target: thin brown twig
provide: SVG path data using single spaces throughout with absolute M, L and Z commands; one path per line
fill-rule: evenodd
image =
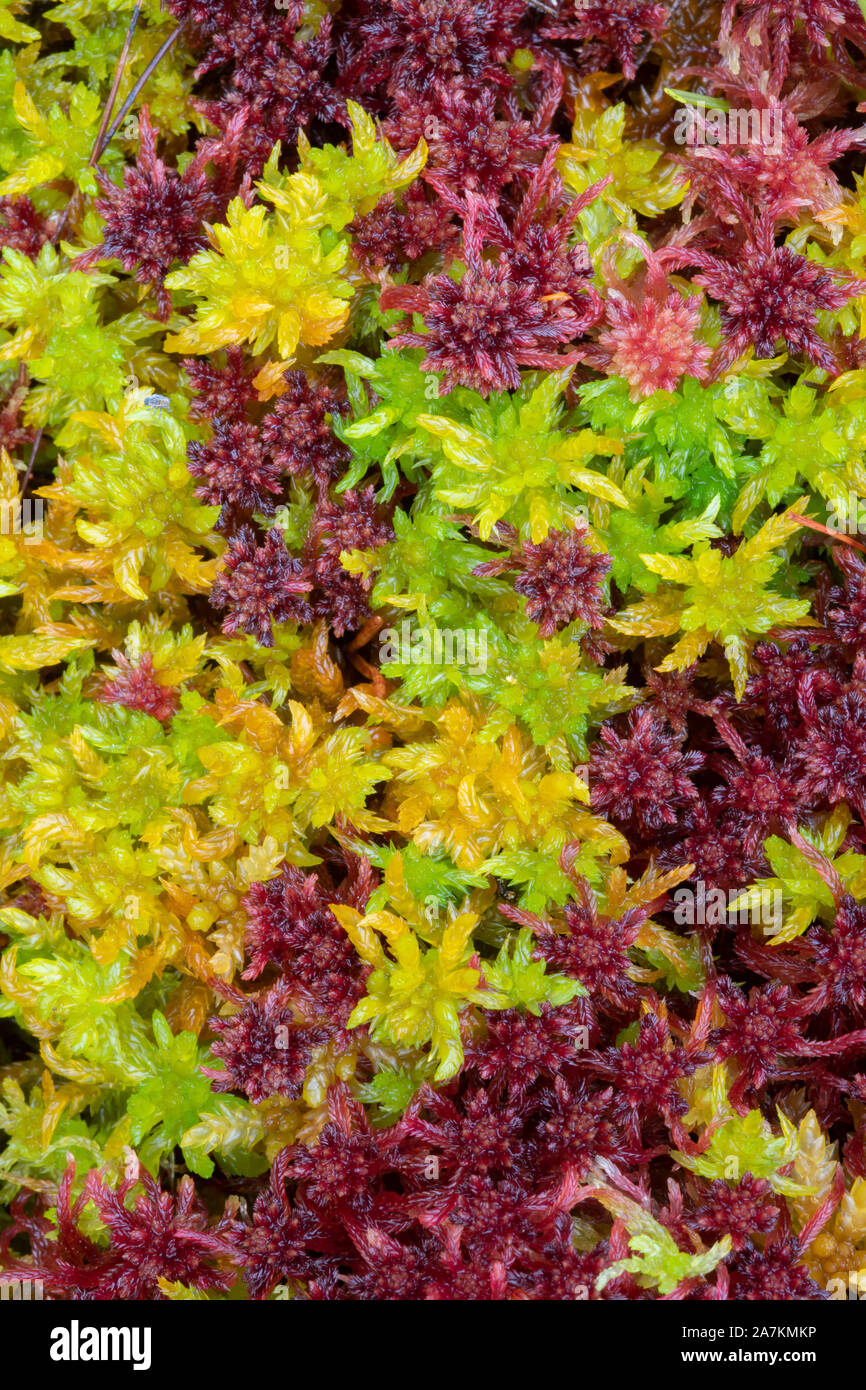
M 57 244 L 66 228 L 67 223 L 69 219 L 71 210 L 78 196 L 78 189 L 76 188 L 67 203 L 62 216 L 57 226 L 52 233 L 50 239 L 51 243 L 55 245 Z
M 109 124 L 140 15 L 142 0 L 137 0 L 114 72 L 112 84 L 89 160 L 89 165 L 95 168 L 116 131 L 159 62 L 172 46 L 184 25 L 179 25 L 149 62 L 124 103 L 114 124 L 108 129 Z M 44 434 L 44 426 L 40 426 L 34 440 L 28 464 L 22 482 L 20 495 L 23 501 L 31 479 L 37 454 Z M 79 195 L 77 188 L 68 200 L 62 216 L 50 239 L 52 244 L 57 245 L 68 223 L 72 209 Z
M 350 652 L 360 651 L 383 628 L 384 620 L 380 616 L 372 615 L 366 622 L 353 640 L 349 647 Z
M 40 426 L 34 439 L 28 464 L 22 483 L 21 490 L 21 498 L 24 499 L 32 474 L 36 457 L 44 432 L 44 426 Z
M 128 28 L 122 49 L 117 62 L 109 95 L 104 109 L 100 126 L 94 143 L 89 162 L 93 168 L 98 162 L 104 147 L 103 143 L 112 114 L 141 10 L 142 0 L 137 0 Z
M 793 512 L 789 514 L 793 520 L 812 530 L 830 537 L 835 542 L 850 545 L 866 553 L 866 545 L 847 535 L 843 534 L 798 513 Z
M 651 37 L 644 45 L 640 51 L 638 56 L 635 60 L 635 76 L 650 53 L 657 40 Z M 682 4 L 683 0 L 672 0 L 665 23 L 665 28 L 667 28 Z
M 111 89 L 103 113 L 101 123 L 94 142 L 88 164 L 95 169 L 108 143 L 105 134 L 111 115 L 124 71 L 141 8 L 141 0 L 138 0 L 129 25 L 122 49 L 115 67 Z M 59 241 L 69 220 L 72 209 L 79 196 L 77 188 L 68 201 L 61 218 L 51 237 L 51 242 L 56 245 Z
M 372 682 L 374 695 L 379 699 L 384 699 L 387 694 L 387 686 L 382 671 L 374 667 L 357 653 L 350 650 L 347 654 L 352 664 Z
M 130 92 L 127 98 L 121 107 L 116 119 L 104 137 L 101 153 L 113 137 L 137 99 L 142 89 L 158 64 L 173 45 L 184 28 L 184 23 L 180 23 L 149 62 Z

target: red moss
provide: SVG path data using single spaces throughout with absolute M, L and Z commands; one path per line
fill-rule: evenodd
M 744 849 L 748 855 L 755 855 L 767 837 L 790 829 L 795 823 L 802 804 L 794 767 L 786 760 L 778 761 L 749 748 L 727 720 L 717 716 L 717 727 L 737 758 L 737 763 L 716 756 L 712 760 L 713 769 L 723 777 L 723 784 L 713 789 L 708 800 L 713 807 L 734 813 L 741 830 Z
M 399 201 L 392 194 L 384 197 L 370 213 L 357 217 L 348 227 L 352 240 L 352 254 L 366 277 L 376 282 L 384 269 L 396 271 L 408 261 L 415 260 L 431 251 L 450 252 L 459 244 L 459 233 L 450 208 L 439 199 L 429 197 L 421 183 L 410 185 Z
M 670 1124 L 686 1112 L 687 1106 L 681 1095 L 679 1083 L 693 1072 L 706 1055 L 694 1049 L 683 1047 L 672 1038 L 669 1026 L 665 1019 L 646 1013 L 641 1019 L 636 1040 L 623 1042 L 621 1046 L 607 1049 L 592 1060 L 592 1066 L 613 1089 L 612 1113 L 637 1143 L 642 1125 L 654 1116 L 660 1115 Z
M 313 584 L 302 563 L 288 552 L 282 530 L 277 526 L 272 527 L 259 545 L 252 527 L 245 524 L 234 536 L 223 558 L 225 568 L 216 579 L 209 598 L 214 607 L 229 609 L 221 627 L 229 635 L 244 631 L 266 647 L 274 646 L 273 623 L 310 622 L 312 610 L 305 596 Z
M 825 620 L 828 628 L 840 643 L 856 652 L 866 647 L 866 565 L 854 548 L 840 544 L 833 551 L 834 562 L 843 573 L 843 587 L 832 587 L 829 593 Z
M 796 1244 L 775 1244 L 760 1251 L 752 1246 L 745 1249 L 732 1260 L 730 1267 L 730 1298 L 739 1301 L 814 1301 L 827 1299 L 829 1295 L 817 1285 L 802 1262 L 802 1253 Z
M 538 1123 L 537 1136 L 541 1160 L 554 1175 L 565 1168 L 583 1177 L 599 1159 L 621 1159 L 628 1148 L 610 1110 L 614 1091 L 609 1088 L 593 1094 L 585 1083 L 569 1088 L 561 1076 L 555 1080 L 549 1114 Z
M 368 861 L 362 861 L 359 871 L 336 890 L 323 887 L 317 874 L 306 874 L 294 867 L 284 863 L 280 876 L 263 884 L 253 884 L 243 902 L 249 920 L 244 938 L 250 962 L 242 978 L 256 980 L 268 967 L 277 967 L 295 999 L 307 1010 L 335 1028 L 343 1028 L 362 991 L 367 971 L 330 909 L 329 903 L 346 903 L 363 911 L 374 881 Z
M 321 497 L 313 518 L 307 550 L 316 587 L 313 598 L 315 616 L 326 618 L 337 637 L 361 627 L 370 614 L 368 599 L 373 581 L 345 570 L 340 558 L 345 551 L 375 549 L 394 538 L 393 529 L 383 509 L 376 501 L 374 487 L 361 491 L 347 490 L 336 503 Z
M 617 823 L 634 826 L 642 835 L 652 836 L 665 826 L 676 824 L 676 809 L 698 801 L 698 791 L 690 779 L 691 774 L 703 766 L 706 757 L 700 752 L 683 752 L 679 742 L 649 710 L 639 710 L 629 715 L 629 734 L 623 738 L 608 724 L 600 729 L 600 739 L 591 750 L 589 768 L 592 809 L 607 811 Z
M 152 653 L 144 653 L 137 664 L 133 665 L 119 650 L 111 652 L 119 673 L 112 679 L 106 679 L 96 694 L 96 698 L 106 704 L 116 703 L 132 710 L 142 711 L 164 722 L 168 721 L 179 708 L 180 694 L 179 689 L 159 683 L 154 676 Z
M 697 337 L 701 319 L 702 298 L 694 295 L 685 297 L 670 285 L 664 268 L 667 260 L 682 260 L 682 252 L 654 254 L 639 238 L 632 238 L 646 256 L 646 269 L 630 285 L 623 281 L 610 266 L 604 268 L 607 287 L 604 322 L 595 347 L 586 353 L 587 362 L 599 370 L 625 378 L 631 387 L 634 400 L 660 390 L 674 391 L 684 374 L 701 381 L 707 378 L 711 348 Z
M 738 138 L 746 132 L 737 127 L 726 145 L 695 144 L 682 163 L 691 183 L 687 204 L 698 198 L 724 221 L 731 221 L 731 190 L 749 198 L 771 221 L 795 224 L 806 208 L 814 215 L 841 203 L 844 193 L 830 166 L 864 138 L 863 130 L 827 130 L 811 141 L 808 129 L 802 124 L 786 99 L 772 102 L 762 90 L 746 86 L 736 77 L 729 83 L 716 72 L 714 86 L 731 91 L 731 102 L 750 118 L 747 143 Z
M 866 49 L 866 26 L 856 0 L 725 0 L 722 32 L 725 37 L 729 34 L 742 49 L 764 37 L 772 57 L 772 77 L 779 84 L 788 73 L 792 52 L 801 47 L 803 58 L 811 70 L 828 65 L 842 77 L 849 77 L 858 70 L 846 45 L 853 44 L 863 53 Z
M 519 388 L 521 365 L 557 370 L 580 357 L 576 352 L 561 354 L 555 348 L 578 340 L 600 316 L 601 300 L 589 281 L 591 267 L 585 246 L 568 247 L 568 238 L 581 208 L 595 196 L 596 189 L 574 201 L 565 217 L 555 217 L 562 186 L 553 170 L 553 157 L 545 159 L 511 227 L 474 194 L 467 194 L 461 257 L 466 267 L 459 281 L 448 275 L 429 275 L 421 284 L 391 287 L 381 296 L 381 307 L 422 315 L 426 332 L 404 332 L 391 340 L 391 347 L 419 347 L 425 351 L 423 370 L 444 373 L 439 394 L 446 394 L 456 385 L 465 385 L 482 392 Z M 501 249 L 497 260 L 484 259 L 484 238 Z M 549 206 L 541 220 L 532 221 L 547 199 Z
M 493 1174 L 501 1177 L 513 1171 L 523 1169 L 533 1153 L 523 1140 L 525 1117 L 517 1107 L 502 1104 L 484 1088 L 468 1093 L 460 1106 L 425 1083 L 407 1109 L 398 1126 L 399 1135 L 411 1137 L 423 1146 L 422 1161 L 425 1165 L 429 1154 L 435 1151 L 439 1166 L 439 1179 L 452 1192 L 467 1175 L 487 1176 Z
M 0 200 L 0 248 L 7 247 L 17 250 L 34 260 L 44 243 L 49 240 L 50 232 L 47 220 L 38 213 L 29 198 L 2 196 Z
M 267 1184 L 256 1199 L 250 1224 L 238 1227 L 236 1233 L 238 1251 L 243 1265 L 245 1282 L 252 1298 L 257 1300 L 267 1298 L 277 1283 L 291 1279 L 326 1277 L 329 1262 L 322 1254 L 335 1247 L 336 1242 L 327 1236 L 318 1217 L 308 1210 L 293 1208 L 286 1189 L 286 1175 L 291 1153 L 284 1149 L 273 1160 Z
M 371 92 L 384 88 L 392 97 L 402 91 L 421 97 L 428 95 L 436 83 L 455 81 L 472 93 L 490 84 L 507 87 L 510 81 L 504 65 L 518 44 L 517 25 L 526 10 L 524 0 L 454 0 L 444 5 L 437 0 L 356 0 L 341 13 L 337 53 L 341 80 L 346 90 Z
M 543 26 L 542 35 L 558 40 L 576 40 L 587 45 L 585 61 L 590 68 L 605 69 L 618 64 L 627 78 L 635 77 L 637 53 L 646 46 L 646 40 L 659 37 L 664 27 L 671 7 L 646 0 L 560 0 L 558 19 Z
M 718 1062 L 733 1058 L 738 1063 L 739 1072 L 730 1092 L 731 1103 L 741 1110 L 747 1109 L 758 1089 L 779 1078 L 794 1079 L 805 1073 L 792 1064 L 793 1059 L 831 1057 L 855 1048 L 862 1051 L 866 1032 L 856 1031 L 823 1041 L 803 1037 L 805 1022 L 812 1010 L 814 1001 L 795 994 L 792 989 L 776 980 L 767 985 L 743 991 L 725 976 L 718 983 L 718 999 L 728 1023 L 710 1035 L 709 1043 Z
M 644 684 L 646 693 L 644 705 L 658 717 L 666 721 L 677 736 L 682 737 L 687 731 L 689 713 L 693 711 L 702 713 L 707 706 L 695 691 L 694 684 L 698 669 L 695 663 L 681 671 L 661 673 L 648 666 L 643 669 Z
M 57 1192 L 56 1225 L 38 1212 L 26 1211 L 27 1195 L 13 1203 L 13 1224 L 3 1232 L 4 1249 L 20 1231 L 30 1238 L 31 1261 L 6 1263 L 4 1273 L 43 1281 L 47 1297 L 77 1300 L 161 1300 L 164 1296 L 157 1281 L 180 1282 L 198 1291 L 225 1291 L 236 1277 L 230 1267 L 236 1256 L 227 1236 L 232 1222 L 225 1218 L 212 1225 L 189 1176 L 182 1177 L 176 1195 L 162 1191 L 148 1172 L 135 1162 L 135 1171 L 114 1190 L 95 1169 L 88 1173 L 83 1193 L 72 1203 L 71 1194 L 75 1173 L 75 1162 L 70 1158 Z M 108 1246 L 98 1245 L 78 1228 L 87 1200 L 93 1201 L 109 1239 Z M 127 1200 L 137 1186 L 142 1189 L 130 1205 Z
M 813 670 L 804 675 L 798 685 L 797 696 L 798 709 L 803 722 L 803 734 L 798 754 L 802 772 L 800 788 L 802 798 L 831 806 L 843 802 L 856 808 L 862 819 L 866 811 L 866 656 L 860 655 L 855 663 L 852 681 L 844 682 L 827 670 Z
M 289 145 L 297 139 L 298 132 L 317 120 L 346 123 L 345 105 L 325 74 L 333 52 L 331 15 L 324 16 L 315 35 L 303 39 L 296 38 L 291 14 L 275 12 L 273 4 L 266 4 L 250 23 L 237 26 L 215 39 L 206 67 L 228 60 L 233 61 L 230 87 L 216 99 L 198 103 L 203 114 L 221 130 L 226 130 L 232 121 L 240 120 L 244 130 L 242 153 L 252 175 L 257 177 L 277 140 Z
M 27 388 L 16 386 L 10 393 L 0 409 L 0 448 L 5 448 L 13 457 L 24 446 L 30 446 L 35 436 L 35 429 L 22 425 L 20 417 L 23 404 L 27 394 Z
M 345 413 L 348 404 L 323 380 L 313 383 L 302 370 L 285 372 L 286 390 L 262 424 L 261 443 L 278 472 L 294 477 L 309 474 L 320 491 L 326 491 L 330 483 L 341 475 L 351 458 L 348 448 L 339 441 L 331 429 L 330 418 Z
M 772 1190 L 766 1182 L 755 1178 L 749 1171 L 739 1177 L 736 1187 L 720 1180 L 710 1182 L 693 1216 L 694 1224 L 714 1238 L 727 1234 L 731 1236 L 732 1248 L 736 1252 L 749 1246 L 753 1235 L 767 1235 L 777 1224 L 781 1208 L 778 1202 L 774 1203 Z
M 75 259 L 73 266 L 84 270 L 102 259 L 115 259 L 142 284 L 154 286 L 159 314 L 166 320 L 171 310 L 171 298 L 164 284 L 165 277 L 175 263 L 186 264 L 196 252 L 208 246 L 203 220 L 223 213 L 226 199 L 217 197 L 206 175 L 207 161 L 217 159 L 234 165 L 236 132 L 232 131 L 224 146 L 213 140 L 204 140 L 182 174 L 167 168 L 156 153 L 156 135 L 145 106 L 140 115 L 140 143 L 136 166 L 125 169 L 122 189 L 117 187 L 98 168 L 94 171 L 103 197 L 94 204 L 106 226 L 101 244 Z
M 862 1026 L 866 1019 L 866 904 L 857 903 L 849 893 L 839 895 L 832 930 L 819 925 L 813 926 L 806 936 L 806 943 L 811 953 L 811 974 L 819 988 L 809 996 L 810 1009 L 831 1009 L 836 1027 Z
M 218 1036 L 212 1046 L 213 1055 L 223 1064 L 223 1070 L 203 1068 L 203 1074 L 211 1078 L 214 1090 L 221 1092 L 240 1091 L 256 1104 L 274 1094 L 296 1099 L 300 1094 L 314 1048 L 326 1038 L 320 1029 L 299 1026 L 291 1007 L 291 988 L 282 980 L 260 995 L 250 997 L 231 1017 L 214 1017 L 209 1020 L 209 1027 Z
M 486 1015 L 487 1037 L 483 1042 L 471 1044 L 466 1053 L 467 1062 L 481 1078 L 505 1089 L 509 1095 L 518 1099 L 541 1078 L 552 1079 L 575 1058 L 575 1029 L 580 1026 L 573 1005 L 555 1010 L 545 1003 L 537 1016 L 512 1010 Z
M 389 1166 L 383 1143 L 370 1129 L 363 1107 L 353 1099 L 343 1083 L 335 1083 L 328 1092 L 329 1120 L 313 1147 L 297 1146 L 290 1148 L 286 1174 L 299 1184 L 299 1193 L 308 1208 L 328 1213 L 330 1219 L 340 1219 L 351 1224 L 373 1211 L 381 1192 L 381 1179 Z
M 828 655 L 825 650 L 814 650 L 808 637 L 795 638 L 785 649 L 774 643 L 762 642 L 756 644 L 752 656 L 758 670 L 749 680 L 743 700 L 743 708 L 761 712 L 772 727 L 784 735 L 802 730 L 802 719 L 798 702 L 798 692 L 803 675 L 819 666 L 826 666 Z
M 604 1003 L 622 1010 L 637 1003 L 637 991 L 628 974 L 632 964 L 628 951 L 650 913 L 650 908 L 630 909 L 618 920 L 599 913 L 595 898 L 584 879 L 577 884 L 578 901 L 566 904 L 563 910 L 564 924 L 558 926 L 545 918 L 503 905 L 501 909 L 504 916 L 532 929 L 538 940 L 535 958 L 545 960 L 550 970 L 563 973 L 579 980 L 585 985 L 596 1007 Z
M 547 638 L 576 620 L 593 629 L 599 629 L 604 625 L 603 607 L 605 603 L 602 585 L 612 563 L 606 554 L 591 551 L 585 543 L 585 529 L 577 528 L 569 532 L 553 530 L 540 544 L 526 543 L 504 558 L 477 566 L 472 573 L 479 575 L 490 575 L 516 571 L 515 591 L 526 599 L 526 615 L 539 626 L 539 636 Z
M 282 491 L 279 465 L 264 455 L 257 428 L 244 419 L 218 419 L 214 422 L 212 439 L 204 445 L 195 441 L 188 444 L 187 451 L 190 474 L 201 482 L 195 491 L 195 496 L 207 504 L 221 507 L 219 525 L 224 528 L 255 512 L 268 516 L 273 514 L 275 507 L 273 498 Z
M 498 118 L 497 113 L 497 93 L 489 88 L 469 97 L 460 87 L 437 85 L 431 98 L 418 99 L 399 91 L 395 97 L 395 112 L 385 126 L 385 132 L 395 147 L 408 153 L 425 137 L 430 151 L 423 176 L 434 188 L 446 190 L 459 200 L 467 190 L 494 201 L 502 190 L 533 164 L 532 155 L 547 148 L 554 137 L 542 134 L 528 121 Z
M 191 415 L 208 418 L 212 423 L 245 421 L 247 417 L 247 407 L 257 401 L 258 394 L 253 384 L 254 371 L 247 366 L 242 349 L 231 345 L 225 349 L 226 366 L 218 369 L 208 358 L 185 359 L 183 365 L 197 398 L 191 406 Z
M 773 218 L 766 216 L 754 221 L 743 208 L 739 209 L 749 240 L 729 249 L 726 258 L 699 251 L 689 252 L 689 258 L 703 272 L 694 279 L 721 303 L 721 324 L 725 342 L 713 359 L 712 372 L 717 378 L 752 346 L 757 357 L 772 358 L 783 342 L 793 356 L 800 356 L 835 375 L 839 367 L 830 345 L 818 334 L 815 324 L 817 312 L 842 308 L 854 296 L 866 292 L 866 285 L 845 272 L 826 270 L 786 246 L 775 245 Z
M 685 811 L 678 836 L 667 843 L 658 857 L 661 866 L 671 868 L 687 863 L 694 864 L 694 880 L 703 880 L 709 887 L 727 890 L 745 885 L 764 874 L 767 868 L 762 851 L 749 854 L 743 843 L 739 817 L 736 812 L 720 812 L 701 800 Z

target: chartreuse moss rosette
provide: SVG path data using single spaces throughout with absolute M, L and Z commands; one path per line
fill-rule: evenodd
M 860 110 L 866 100 L 866 23 L 857 0 L 674 3 L 494 0 L 161 0 L 0 0 L 0 1136 L 0 1279 L 39 1278 L 48 1299 L 819 1299 L 846 1296 L 866 1278 L 866 589 L 861 499 L 866 500 L 866 176 Z

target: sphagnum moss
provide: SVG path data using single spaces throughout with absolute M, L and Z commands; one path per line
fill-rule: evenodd
M 42 7 L 11 0 L 0 6 L 0 598 L 0 930 L 0 1271 L 42 1281 L 47 1298 L 537 1299 L 821 1299 L 866 1266 L 866 584 L 859 499 L 866 496 L 865 228 L 859 99 L 866 93 L 866 25 L 857 0 L 708 3 L 692 27 L 682 5 L 506 0 L 328 0 L 93 0 Z

